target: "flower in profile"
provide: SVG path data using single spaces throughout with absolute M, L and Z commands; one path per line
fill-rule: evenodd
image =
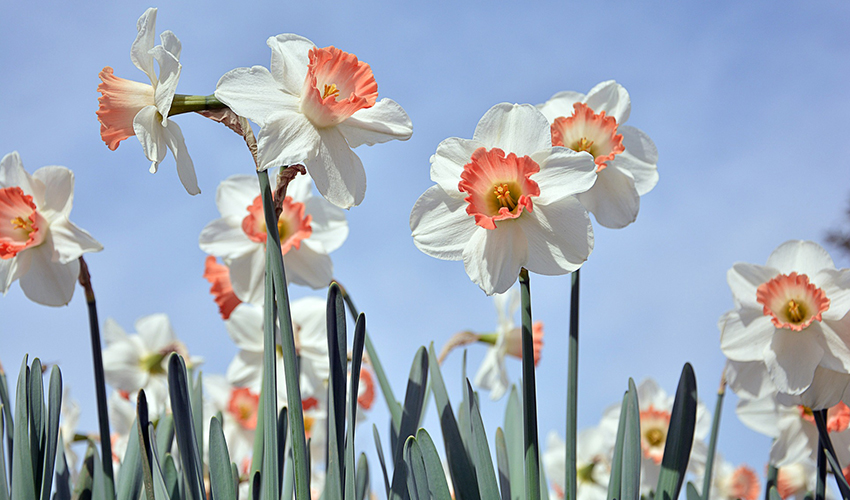
M 467 275 L 489 295 L 505 292 L 516 281 L 521 268 L 543 275 L 561 275 L 578 269 L 590 254 L 593 246 L 593 234 L 588 213 L 574 195 L 588 190 L 596 180 L 596 167 L 590 154 L 552 146 L 547 119 L 534 106 L 502 103 L 493 107 L 479 121 L 472 139 L 449 138 L 441 142 L 431 160 L 431 178 L 436 184 L 419 197 L 411 212 L 410 225 L 415 245 L 426 254 L 445 260 L 463 260 Z
M 156 8 L 149 8 L 137 21 L 138 34 L 131 47 L 131 61 L 150 78 L 150 85 L 128 80 L 114 76 L 112 67 L 106 67 L 98 74 L 102 82 L 97 88 L 101 95 L 97 115 L 101 125 L 101 137 L 111 150 L 115 150 L 121 141 L 133 135 L 137 136 L 151 165 L 150 170 L 153 174 L 165 157 L 167 148 L 171 150 L 175 158 L 178 175 L 186 190 L 193 195 L 200 193 L 192 160 L 188 154 L 182 132 L 177 124 L 168 120 L 182 66 L 179 62 L 182 47 L 178 38 L 170 30 L 160 34 L 161 44 L 154 47 Z M 154 60 L 160 67 L 159 77 L 155 73 Z
M 497 294 L 493 296 L 498 318 L 497 329 L 495 333 L 478 335 L 477 340 L 491 344 L 474 379 L 474 384 L 479 387 L 490 391 L 491 400 L 498 400 L 503 396 L 509 387 L 510 383 L 505 362 L 506 354 L 522 358 L 522 337 L 521 328 L 515 325 L 514 318 L 520 306 L 520 297 L 516 288 L 512 288 L 503 294 Z M 543 343 L 543 325 L 540 321 L 533 325 L 534 359 L 535 366 L 540 362 Z
M 405 140 L 412 135 L 412 125 L 408 116 L 398 104 L 389 99 L 378 100 L 377 84 L 369 65 L 359 60 L 356 56 L 333 47 L 318 48 L 308 39 L 292 34 L 281 34 L 266 41 L 272 52 L 270 70 L 260 66 L 233 69 L 220 79 L 215 92 L 216 98 L 229 106 L 235 113 L 259 124 L 261 128 L 258 138 L 260 169 L 301 164 L 305 165 L 320 193 L 334 205 L 345 208 L 360 204 L 365 194 L 366 178 L 362 163 L 351 149 L 363 144 L 372 145 L 394 139 Z
M 216 203 L 222 217 L 211 222 L 202 230 L 199 239 L 200 248 L 211 255 L 222 258 L 229 268 L 233 292 L 241 301 L 262 305 L 264 294 L 266 226 L 257 177 L 253 175 L 234 175 L 219 184 L 216 196 Z M 328 286 L 332 278 L 332 263 L 328 253 L 340 247 L 347 237 L 348 227 L 342 210 L 311 194 L 311 184 L 308 176 L 297 176 L 287 187 L 286 196 L 281 204 L 282 211 L 278 220 L 278 228 L 288 280 L 297 284 L 320 288 Z
M 100 251 L 103 246 L 88 233 L 68 220 L 73 201 L 74 175 L 71 170 L 60 166 L 47 166 L 36 171 L 31 175 L 25 170 L 17 151 L 4 156 L 0 163 L 0 290 L 5 295 L 14 281 L 19 280 L 22 289 L 28 298 L 38 303 L 51 306 L 67 305 L 72 297 L 79 274 L 80 266 L 79 259 L 84 253 Z
M 813 241 L 789 241 L 779 246 L 769 257 L 765 266 L 737 262 L 728 272 L 727 279 L 735 301 L 735 309 L 728 312 L 720 319 L 722 352 L 731 360 L 741 362 L 763 362 L 771 381 L 779 392 L 791 395 L 801 395 L 812 386 L 817 367 L 843 374 L 850 372 L 850 347 L 847 343 L 850 333 L 850 269 L 838 270 L 825 250 Z
M 636 128 L 623 125 L 630 115 L 630 98 L 625 88 L 611 80 L 596 85 L 587 95 L 570 91 L 559 92 L 545 103 L 537 106 L 551 123 L 552 144 L 580 151 L 587 151 L 592 155 L 597 166 L 598 179 L 591 189 L 578 195 L 579 200 L 595 216 L 598 223 L 608 228 L 622 228 L 635 221 L 639 210 L 640 198 L 654 187 L 658 180 L 656 147 L 648 136 Z

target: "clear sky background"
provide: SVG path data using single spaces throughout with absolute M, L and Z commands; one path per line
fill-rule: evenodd
M 357 149 L 369 178 L 365 202 L 348 213 L 351 232 L 344 246 L 332 254 L 336 275 L 366 313 L 368 327 L 400 398 L 415 349 L 433 340 L 438 348 L 457 330 L 492 331 L 496 320 L 493 302 L 466 276 L 461 262 L 438 261 L 417 250 L 407 220 L 416 198 L 430 186 L 429 157 L 447 136 L 470 138 L 480 117 L 497 102 L 542 103 L 559 90 L 589 91 L 597 82 L 616 78 L 631 94 L 632 110 L 628 123 L 646 132 L 658 146 L 660 182 L 642 199 L 638 222 L 620 231 L 594 225 L 596 245 L 582 272 L 579 402 L 579 428 L 595 425 L 606 407 L 619 401 L 629 378 L 653 377 L 672 393 L 684 361 L 694 364 L 701 398 L 711 408 L 723 365 L 716 320 L 733 305 L 725 274 L 735 261 L 763 264 L 772 250 L 788 239 L 809 239 L 823 243 L 825 232 L 841 222 L 850 189 L 847 143 L 850 6 L 843 2 L 718 2 L 697 5 L 680 2 L 544 2 L 498 5 L 493 2 L 278 2 L 262 4 L 217 1 L 159 4 L 157 33 L 170 28 L 183 42 L 180 94 L 211 94 L 220 76 L 235 67 L 270 64 L 266 38 L 289 31 L 353 53 L 372 66 L 381 96 L 400 102 L 414 122 L 412 139 Z M 113 153 L 101 141 L 96 116 L 98 71 L 112 65 L 117 76 L 146 82 L 128 57 L 137 19 L 150 4 L 131 2 L 7 2 L 0 17 L 0 156 L 17 149 L 30 173 L 44 165 L 65 165 L 77 174 L 73 220 L 104 244 L 104 252 L 87 255 L 102 321 L 112 316 L 129 332 L 138 316 L 166 312 L 191 353 L 204 356 L 206 373 L 223 373 L 235 352 L 202 276 L 205 256 L 196 243 L 202 227 L 219 216 L 214 203 L 216 187 L 226 176 L 254 171 L 252 161 L 240 138 L 223 127 L 196 115 L 176 116 L 196 168 L 201 195 L 190 197 L 179 182 L 170 153 L 153 176 L 137 139 L 130 137 Z M 25 352 L 60 364 L 67 384 L 84 409 L 82 427 L 94 431 L 96 416 L 85 300 L 79 288 L 69 307 L 54 309 L 28 302 L 17 284 L 0 301 L 0 360 L 13 378 Z M 570 277 L 531 277 L 533 314 L 545 323 L 546 343 L 538 372 L 541 441 L 552 428 L 563 435 Z M 725 457 L 763 472 L 770 442 L 736 421 L 733 395 L 726 403 L 718 447 Z M 490 439 L 501 422 L 506 399 L 483 405 Z M 460 353 L 454 353 L 443 370 L 458 402 Z M 389 418 L 379 398 L 371 419 L 385 430 Z M 475 345 L 468 350 L 472 376 L 486 349 Z M 359 433 L 358 448 L 372 451 L 371 433 Z M 325 293 L 292 286 L 292 297 Z M 514 381 L 520 374 L 519 360 L 507 361 Z M 828 247 L 840 268 L 850 263 Z M 433 414 L 425 425 L 439 436 Z

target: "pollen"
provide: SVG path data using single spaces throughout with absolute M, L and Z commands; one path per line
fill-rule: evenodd
M 27 230 L 31 229 L 31 222 L 28 220 L 26 220 L 22 217 L 19 216 L 11 220 L 11 224 L 16 231 L 22 229 Z
M 790 299 L 787 305 L 787 312 L 790 322 L 794 323 L 798 323 L 802 322 L 805 317 L 805 311 L 801 304 L 797 303 L 794 299 Z
M 503 183 L 494 187 L 494 193 L 498 202 L 501 207 L 505 207 L 512 211 L 517 207 L 517 203 L 512 196 L 510 189 L 507 183 Z
M 576 142 L 569 148 L 579 152 L 588 152 L 592 154 L 592 148 L 595 141 L 589 141 L 587 138 L 583 137 Z
M 665 438 L 663 430 L 656 428 L 650 429 L 646 432 L 646 438 L 650 446 L 654 447 L 659 446 L 663 443 Z
M 334 96 L 335 98 L 339 97 L 340 93 L 339 89 L 337 88 L 336 84 L 325 84 L 322 96 L 323 100 L 330 96 Z

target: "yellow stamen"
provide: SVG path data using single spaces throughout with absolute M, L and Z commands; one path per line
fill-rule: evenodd
M 510 190 L 508 184 L 504 183 L 499 185 L 494 188 L 494 193 L 501 207 L 506 207 L 512 211 L 516 208 L 517 202 L 513 198 Z
M 659 429 L 649 429 L 646 433 L 646 439 L 650 446 L 655 447 L 661 445 L 664 441 L 665 437 L 663 431 Z
M 788 316 L 791 322 L 795 323 L 799 323 L 805 318 L 805 313 L 803 309 L 795 300 L 791 299 L 787 304 L 787 308 Z
M 583 137 L 573 145 L 572 149 L 578 152 L 591 152 L 591 149 L 595 141 L 589 141 Z
M 23 218 L 19 216 L 15 218 L 10 221 L 15 230 L 21 229 L 28 230 L 30 225 L 30 221 Z
M 329 96 L 333 95 L 335 97 L 339 97 L 340 91 L 334 83 L 329 85 L 325 84 L 323 93 L 322 98 L 323 100 Z

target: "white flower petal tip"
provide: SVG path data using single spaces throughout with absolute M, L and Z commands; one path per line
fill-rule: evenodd
M 154 46 L 156 9 L 150 7 L 137 22 L 138 34 L 131 48 L 131 61 L 149 77 L 150 84 L 136 82 L 116 77 L 111 67 L 106 67 L 98 74 L 101 81 L 96 90 L 101 93 L 97 114 L 101 127 L 101 137 L 110 150 L 115 150 L 123 140 L 134 135 L 138 137 L 146 156 L 151 163 L 150 171 L 155 174 L 159 164 L 164 160 L 167 148 L 171 150 L 177 165 L 178 176 L 189 194 L 199 194 L 193 163 L 187 151 L 182 133 L 177 125 L 168 121 L 169 114 L 181 71 L 179 60 L 181 45 L 179 39 L 170 31 L 163 32 L 161 36 L 162 45 Z M 154 64 L 156 59 L 161 71 L 157 77 Z
M 593 244 L 592 229 L 587 212 L 573 195 L 589 190 L 596 179 L 596 167 L 590 155 L 552 146 L 546 118 L 531 105 L 498 104 L 486 113 L 476 128 L 473 140 L 449 139 L 441 143 L 432 159 L 431 179 L 438 183 L 420 196 L 411 213 L 410 224 L 414 243 L 425 253 L 446 260 L 463 260 L 468 275 L 488 295 L 505 292 L 517 279 L 520 268 L 547 275 L 565 274 L 578 268 L 591 253 Z
M 58 306 L 69 304 L 79 275 L 80 265 L 78 260 L 84 253 L 100 251 L 103 246 L 68 219 L 73 199 L 74 177 L 72 172 L 63 166 L 44 167 L 31 175 L 25 171 L 17 153 L 12 153 L 5 156 L 0 163 L 0 289 L 5 295 L 14 281 L 19 280 L 23 291 L 32 300 L 43 305 Z
M 834 397 L 826 395 L 825 383 L 818 382 L 817 373 L 850 373 L 850 348 L 844 340 L 850 338 L 850 321 L 845 320 L 850 304 L 850 269 L 837 270 L 832 260 L 823 248 L 812 242 L 790 241 L 781 245 L 769 257 L 766 266 L 737 263 L 728 273 L 728 279 L 737 307 L 724 315 L 719 324 L 721 328 L 721 349 L 731 361 L 763 364 L 765 369 L 740 371 L 735 379 L 768 377 L 777 390 L 790 396 L 802 396 L 808 401 L 823 401 Z M 736 380 L 736 386 L 757 388 L 765 385 L 761 381 Z M 843 387 L 848 384 L 842 378 Z
M 318 48 L 305 38 L 290 33 L 268 38 L 267 42 L 272 51 L 270 70 L 260 67 L 235 69 L 224 76 L 218 83 L 215 95 L 235 112 L 259 124 L 261 128 L 258 140 L 261 168 L 302 164 L 308 169 L 319 191 L 328 201 L 341 208 L 349 208 L 363 202 L 366 186 L 365 171 L 360 160 L 350 149 L 363 144 L 372 145 L 393 140 L 406 140 L 412 135 L 412 125 L 408 116 L 398 104 L 389 99 L 378 100 L 378 87 L 370 66 L 353 55 L 334 47 Z
M 601 179 L 580 199 L 589 211 L 594 214 L 599 224 L 609 228 L 624 228 L 636 220 L 640 205 L 639 198 L 653 188 L 658 180 L 657 165 L 657 151 L 651 139 L 638 129 L 623 125 L 630 115 L 630 99 L 627 90 L 611 79 L 596 85 L 587 95 L 570 91 L 556 93 L 549 101 L 538 106 L 551 124 L 552 141 L 554 145 L 566 147 L 575 151 L 586 151 L 592 155 Z

